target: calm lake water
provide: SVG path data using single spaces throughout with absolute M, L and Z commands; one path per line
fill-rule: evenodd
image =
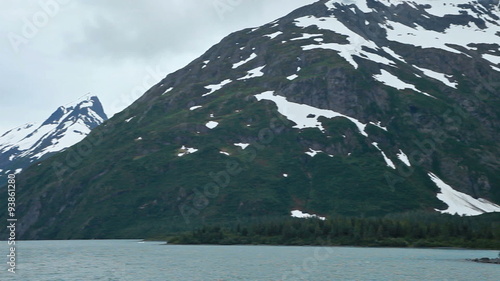
M 85 241 L 17 241 L 17 274 L 12 274 L 7 271 L 6 262 L 0 276 L 0 280 L 44 281 L 65 280 L 75 281 L 80 280 L 167 280 L 178 281 L 217 280 L 221 281 L 248 280 L 309 280 L 316 281 L 329 280 L 462 280 L 500 280 L 500 266 L 493 264 L 482 264 L 465 261 L 466 258 L 486 257 L 495 258 L 498 251 L 472 250 L 375 248 L 335 247 L 249 246 L 183 246 L 165 245 L 161 242 L 143 242 L 128 240 L 89 240 Z M 2 240 L 4 252 L 8 254 L 7 243 Z

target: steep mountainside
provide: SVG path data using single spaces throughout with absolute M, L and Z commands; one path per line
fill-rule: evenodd
M 40 125 L 34 123 L 26 124 L 20 127 L 12 129 L 0 136 L 0 178 L 10 173 L 18 173 L 30 165 L 40 161 L 55 153 L 59 152 L 82 140 L 89 132 L 107 119 L 107 117 L 98 98 L 94 96 L 78 101 L 74 106 L 61 106 L 46 120 Z
M 202 223 L 235 221 L 264 216 L 289 216 L 292 209 L 325 217 L 334 214 L 371 216 L 414 210 L 437 211 L 470 215 L 500 211 L 500 186 L 499 120 L 500 64 L 500 9 L 497 1 L 462 2 L 439 1 L 359 1 L 318 1 L 266 25 L 233 33 L 184 68 L 167 76 L 132 105 L 95 130 L 81 143 L 24 172 L 19 178 L 19 235 L 25 239 L 58 238 L 103 238 L 144 237 L 192 227 Z

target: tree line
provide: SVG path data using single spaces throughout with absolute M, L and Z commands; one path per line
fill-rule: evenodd
M 471 248 L 500 249 L 500 222 L 498 214 L 488 215 L 477 217 L 463 217 L 431 213 L 418 212 L 378 217 L 360 217 L 332 216 L 323 221 L 318 219 L 278 218 L 267 218 L 256 220 L 222 225 L 218 224 L 205 225 L 184 233 L 169 238 L 167 243 L 178 244 L 221 244 L 225 245 L 240 244 L 300 245 L 327 245 L 336 246 L 343 245 L 366 246 L 409 247 L 460 247 Z

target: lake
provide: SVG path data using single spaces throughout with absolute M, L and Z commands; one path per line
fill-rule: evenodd
M 215 280 L 219 281 L 250 280 L 311 280 L 315 281 L 348 280 L 479 280 L 500 280 L 500 266 L 493 264 L 482 264 L 466 261 L 467 258 L 496 257 L 498 251 L 478 250 L 378 248 L 287 246 L 220 246 L 198 245 L 189 246 L 167 245 L 162 242 L 143 242 L 132 240 L 74 240 L 70 241 L 17 241 L 17 267 L 16 274 L 8 273 L 6 262 L 0 276 L 0 280 L 42 281 L 47 280 L 86 280 L 163 280 L 182 281 Z M 2 240 L 4 252 L 8 255 L 7 242 Z

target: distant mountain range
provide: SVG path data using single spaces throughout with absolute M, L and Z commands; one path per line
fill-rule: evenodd
M 497 1 L 390 1 L 386 0 L 328 1 L 322 0 L 301 8 L 271 23 L 233 33 L 188 65 L 162 79 L 133 104 L 91 132 L 82 142 L 96 143 L 86 154 L 70 148 L 26 170 L 19 176 L 18 183 L 25 191 L 19 195 L 19 236 L 24 239 L 124 238 L 151 237 L 211 223 L 227 223 L 267 217 L 287 217 L 299 214 L 328 218 L 336 215 L 373 216 L 415 211 L 440 212 L 472 216 L 500 211 L 500 121 L 500 9 Z M 33 157 L 42 153 L 34 150 Z
M 71 146 L 77 143 L 90 133 L 90 131 L 108 119 L 99 100 L 96 96 L 91 96 L 79 101 L 71 106 L 61 106 L 42 123 L 30 123 L 13 129 L 6 132 L 0 136 L 0 177 L 10 173 L 20 173 L 23 169 Z

